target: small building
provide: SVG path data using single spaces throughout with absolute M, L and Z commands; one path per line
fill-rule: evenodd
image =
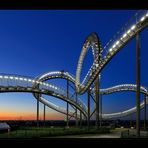
M 10 129 L 10 126 L 5 122 L 0 122 L 0 131 L 8 131 L 9 133 Z

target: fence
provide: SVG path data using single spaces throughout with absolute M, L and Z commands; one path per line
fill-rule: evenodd
M 137 137 L 137 134 L 135 129 L 131 130 L 129 128 L 128 130 L 122 131 L 121 134 L 121 138 L 148 138 L 148 130 L 146 131 L 140 131 L 140 137 Z

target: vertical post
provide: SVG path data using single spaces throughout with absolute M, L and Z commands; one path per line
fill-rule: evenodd
M 67 128 L 69 124 L 68 114 L 69 106 L 68 102 L 67 101 L 67 118 L 66 116 L 67 120 Z
M 146 130 L 146 96 L 145 94 L 144 103 L 144 130 Z
M 69 105 L 67 101 L 67 124 L 66 124 L 68 128 L 69 124 L 68 114 L 69 110 Z M 67 100 L 69 97 L 69 81 L 67 79 Z
M 138 138 L 140 135 L 140 38 L 139 31 L 136 36 L 136 82 L 137 86 L 136 97 L 136 105 L 137 109 L 136 116 L 136 122 L 137 136 Z
M 102 125 L 102 95 L 100 93 L 100 128 Z
M 76 109 L 76 128 L 78 126 L 78 122 L 77 113 L 77 107 Z M 78 96 L 77 91 L 76 93 L 76 102 L 77 104 Z M 81 114 L 81 111 L 80 112 Z
M 130 123 L 130 127 L 132 127 L 132 115 L 131 113 Z
M 95 98 L 96 104 L 95 102 L 96 110 L 96 124 L 95 122 L 97 129 L 99 126 L 99 76 L 98 76 L 95 81 L 94 83 L 95 93 Z
M 46 107 L 44 103 L 44 125 L 45 127 L 45 114 L 46 108 L 45 107 Z
M 88 112 L 87 123 L 88 129 L 90 125 L 90 90 L 88 90 Z
M 82 127 L 82 114 L 80 110 L 80 127 Z
M 39 127 L 39 97 L 37 100 L 37 127 Z

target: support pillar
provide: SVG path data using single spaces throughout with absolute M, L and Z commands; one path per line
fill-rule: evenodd
M 69 106 L 69 105 L 67 101 L 67 113 L 66 118 L 67 118 L 66 122 L 66 126 L 69 127 L 69 119 L 68 118 Z M 69 81 L 67 79 L 67 100 L 69 97 Z
M 146 130 L 146 100 L 147 96 L 145 94 L 144 103 L 144 130 Z
M 136 82 L 137 86 L 136 97 L 136 105 L 137 109 L 136 116 L 136 127 L 137 133 L 136 133 L 138 138 L 139 136 L 140 138 L 140 38 L 139 31 L 136 36 Z
M 45 109 L 46 105 L 44 103 L 44 127 L 45 125 L 45 115 L 46 107 Z
M 90 90 L 88 90 L 88 112 L 87 123 L 88 129 L 90 125 Z
M 96 112 L 96 124 L 95 122 L 97 129 L 99 126 L 99 76 L 98 76 L 95 81 L 94 83 L 95 93 L 95 98 L 96 104 L 95 102 Z
M 66 122 L 67 128 L 69 125 L 69 121 L 68 117 L 69 105 L 67 101 L 67 113 L 66 118 Z
M 37 127 L 39 127 L 39 99 L 37 99 Z
M 102 125 L 102 95 L 100 93 L 100 128 Z
M 82 114 L 80 110 L 80 127 L 82 127 Z
M 132 127 L 133 126 L 132 121 L 132 115 L 131 113 L 130 120 L 130 127 Z
M 77 107 L 76 109 L 76 127 L 78 127 L 78 123 L 77 112 Z M 77 91 L 76 93 L 76 102 L 77 104 L 78 96 Z M 81 110 L 80 113 L 81 115 Z

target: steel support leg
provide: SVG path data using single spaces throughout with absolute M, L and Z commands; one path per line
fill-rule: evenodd
M 82 127 L 82 114 L 80 110 L 80 127 Z
M 136 36 L 136 82 L 137 86 L 136 97 L 136 104 L 137 108 L 136 117 L 136 122 L 137 136 L 138 138 L 140 135 L 140 38 L 139 31 Z
M 44 103 L 44 127 L 45 125 L 45 115 L 46 107 L 45 109 L 46 105 Z
M 66 124 L 68 128 L 69 126 L 69 119 L 68 118 L 69 106 L 68 101 L 67 104 L 67 124 Z M 69 97 L 69 81 L 67 79 L 67 100 Z
M 100 101 L 100 128 L 102 125 L 102 95 L 101 94 L 99 99 Z
M 67 123 L 66 121 L 67 125 L 68 128 L 69 125 L 69 121 L 68 117 L 69 105 L 67 101 Z
M 144 103 L 144 130 L 146 130 L 146 96 L 145 94 Z
M 77 107 L 76 109 L 76 128 L 78 126 L 78 122 L 77 113 Z M 76 104 L 78 99 L 78 94 L 76 92 Z
M 88 112 L 87 123 L 88 129 L 90 125 L 90 91 L 88 91 Z
M 97 129 L 99 126 L 99 76 L 98 76 L 95 81 L 94 83 L 95 93 L 95 98 L 96 104 L 95 102 L 96 108 L 96 124 L 95 122 Z
M 130 118 L 131 116 L 130 123 L 130 127 L 132 127 L 132 113 L 131 115 Z
M 39 127 L 39 99 L 37 99 L 37 127 Z

